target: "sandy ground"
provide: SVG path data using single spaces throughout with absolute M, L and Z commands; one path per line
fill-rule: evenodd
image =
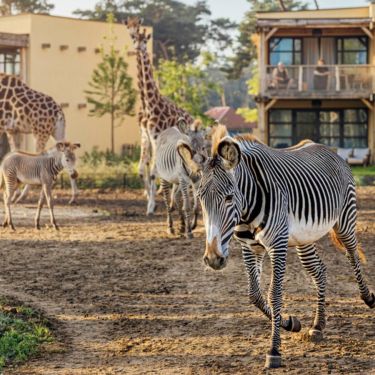
M 97 192 L 82 193 L 79 207 L 70 207 L 63 204 L 69 199 L 67 193 L 57 192 L 59 198 L 55 213 L 62 230 L 56 232 L 47 226 L 38 232 L 33 229 L 36 195 L 31 196 L 25 204 L 14 208 L 14 220 L 17 232 L 1 229 L 0 257 L 1 261 L 0 287 L 3 295 L 12 296 L 41 311 L 53 322 L 57 339 L 55 344 L 47 346 L 38 356 L 22 366 L 5 370 L 5 374 L 81 374 L 252 374 L 263 373 L 265 353 L 269 346 L 270 324 L 257 309 L 249 304 L 247 296 L 247 280 L 239 248 L 233 242 L 229 265 L 224 271 L 216 272 L 206 269 L 202 262 L 204 235 L 202 228 L 198 228 L 192 241 L 170 236 L 165 233 L 164 215 L 160 211 L 151 219 L 144 216 L 145 202 L 139 191 L 111 193 Z M 328 268 L 327 309 L 328 320 L 323 343 L 313 344 L 303 339 L 303 333 L 282 332 L 282 350 L 284 367 L 268 372 L 278 374 L 375 374 L 375 311 L 369 309 L 359 299 L 353 275 L 344 255 L 336 251 L 326 238 L 320 242 L 320 253 Z M 284 297 L 284 311 L 300 318 L 305 332 L 311 323 L 314 309 L 315 293 L 309 278 L 302 269 L 292 249 L 289 254 Z M 359 190 L 360 201 L 359 236 L 368 258 L 365 272 L 371 287 L 375 290 L 375 188 L 363 188 Z M 269 263 L 266 259 L 263 278 L 266 285 L 269 277 Z M 45 211 L 42 221 L 47 224 L 48 218 Z

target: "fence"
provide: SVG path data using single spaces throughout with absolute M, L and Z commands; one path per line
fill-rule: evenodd
M 78 189 L 112 188 L 122 188 L 137 189 L 143 187 L 143 182 L 141 178 L 136 174 L 126 173 L 119 173 L 110 175 L 108 174 L 97 173 L 93 174 L 80 174 L 77 180 Z M 69 176 L 65 173 L 61 173 L 57 186 L 62 189 L 70 188 L 70 181 Z

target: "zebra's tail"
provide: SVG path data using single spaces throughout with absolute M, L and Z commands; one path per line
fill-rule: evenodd
M 334 246 L 341 251 L 346 252 L 346 249 L 344 245 L 340 239 L 337 236 L 336 232 L 333 229 L 330 233 L 331 240 Z M 364 264 L 368 263 L 363 249 L 360 243 L 359 242 L 357 246 L 357 250 L 359 257 L 360 261 Z

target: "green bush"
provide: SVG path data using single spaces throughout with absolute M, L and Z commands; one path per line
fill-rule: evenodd
M 17 363 L 25 361 L 32 355 L 38 352 L 40 345 L 53 340 L 52 335 L 44 320 L 36 313 L 32 309 L 18 306 L 10 308 L 6 302 L 2 301 L 0 304 L 0 371 L 6 365 L 12 362 Z

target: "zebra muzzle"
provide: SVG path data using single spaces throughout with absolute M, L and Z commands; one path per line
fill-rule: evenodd
M 219 250 L 218 245 L 217 237 L 216 236 L 210 244 L 207 240 L 206 243 L 206 250 L 203 259 L 204 263 L 215 270 L 219 270 L 224 268 L 225 267 L 227 262 L 227 258 L 223 256 Z

